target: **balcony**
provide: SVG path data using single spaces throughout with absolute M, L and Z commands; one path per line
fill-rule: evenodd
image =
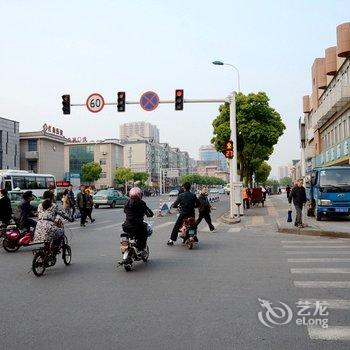
M 38 151 L 29 151 L 25 152 L 25 159 L 28 160 L 37 160 L 39 159 L 39 155 Z
M 313 115 L 312 118 L 313 118 L 314 130 L 318 129 L 326 122 L 336 113 L 342 110 L 346 105 L 350 103 L 350 79 L 349 81 L 350 70 L 349 65 L 343 69 L 345 70 L 340 71 L 330 84 L 320 99 L 320 105 Z M 338 76 L 341 79 L 337 79 Z

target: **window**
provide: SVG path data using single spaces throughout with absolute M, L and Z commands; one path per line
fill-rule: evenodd
M 46 187 L 46 181 L 44 177 L 36 177 L 37 188 L 40 189 L 45 189 Z
M 30 170 L 34 172 L 35 173 L 37 173 L 37 161 L 35 160 L 29 160 L 28 163 L 28 170 Z
M 107 177 L 106 172 L 101 172 L 100 177 L 101 178 L 106 178 Z
M 37 140 L 28 140 L 28 151 L 37 151 Z
M 335 126 L 334 131 L 334 143 L 335 145 L 338 141 L 338 128 L 339 127 Z
M 106 159 L 100 159 L 100 165 L 106 165 Z
M 15 188 L 19 188 L 21 189 L 25 188 L 26 184 L 25 186 L 25 178 L 23 177 L 16 177 L 14 176 L 12 180 L 13 182 L 13 186 L 15 190 Z
M 55 181 L 53 177 L 46 177 L 46 182 L 47 188 L 54 188 L 52 189 L 56 188 L 56 186 Z

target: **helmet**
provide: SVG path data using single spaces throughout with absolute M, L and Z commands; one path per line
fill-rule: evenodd
M 140 188 L 138 187 L 134 187 L 130 189 L 129 193 L 129 197 L 132 199 L 141 199 L 142 197 L 142 192 Z

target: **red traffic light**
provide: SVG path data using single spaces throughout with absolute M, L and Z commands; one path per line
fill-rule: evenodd
M 183 90 L 176 90 L 176 96 L 179 97 L 183 96 Z
M 227 140 L 229 141 L 226 141 L 224 150 L 224 154 L 226 158 L 231 159 L 234 157 L 234 152 L 233 141 L 231 140 Z
M 182 89 L 176 89 L 175 94 L 175 110 L 183 110 L 184 104 L 184 90 Z

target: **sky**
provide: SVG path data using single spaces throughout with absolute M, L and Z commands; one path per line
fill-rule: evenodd
M 150 90 L 157 92 L 161 100 L 174 98 L 175 89 L 184 89 L 185 98 L 225 98 L 232 91 L 237 89 L 237 74 L 230 66 L 215 66 L 210 63 L 216 59 L 233 64 L 239 69 L 242 93 L 265 91 L 270 98 L 270 104 L 280 113 L 287 128 L 269 161 L 273 168 L 272 175 L 277 176 L 277 167 L 300 157 L 298 138 L 298 120 L 302 113 L 302 96 L 311 92 L 311 66 L 315 58 L 324 56 L 325 48 L 336 45 L 336 25 L 350 20 L 348 1 L 332 0 L 276 1 L 182 0 L 173 1 L 163 0 L 89 0 L 79 1 L 0 0 L 1 53 L 0 58 L 0 117 L 20 121 L 20 131 L 37 131 L 46 123 L 62 129 L 67 137 L 86 137 L 91 140 L 119 137 L 119 124 L 143 120 L 159 126 L 161 140 L 190 153 L 197 160 L 200 145 L 209 144 L 212 136 L 212 122 L 218 113 L 219 104 L 185 104 L 183 111 L 175 111 L 173 105 L 162 104 L 154 112 L 145 112 L 137 105 L 126 105 L 126 113 L 118 113 L 115 106 L 105 106 L 101 112 L 94 114 L 89 112 L 86 107 L 72 107 L 70 116 L 61 114 L 61 94 L 71 94 L 71 103 L 84 103 L 91 93 L 99 92 L 107 102 L 116 102 L 116 91 L 125 91 L 127 100 L 138 101 L 143 92 Z

